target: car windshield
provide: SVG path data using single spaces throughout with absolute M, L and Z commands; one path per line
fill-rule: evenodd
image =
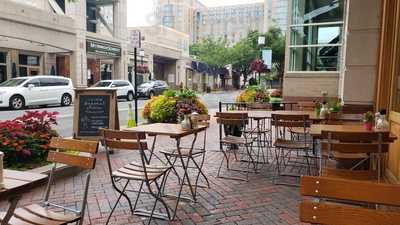
M 147 82 L 143 83 L 140 85 L 138 86 L 141 87 L 150 87 L 154 86 L 155 82 L 151 81 L 153 82 Z
M 99 82 L 94 85 L 94 87 L 107 87 L 112 83 L 108 81 L 101 81 L 103 82 Z
M 0 83 L 0 87 L 14 87 L 18 86 L 26 81 L 28 79 L 11 79 L 9 80 L 8 80 L 2 83 Z

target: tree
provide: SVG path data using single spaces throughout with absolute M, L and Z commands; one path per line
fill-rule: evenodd
M 231 62 L 230 57 L 229 47 L 228 47 L 226 42 L 221 39 L 216 40 L 210 39 L 205 39 L 200 42 L 194 44 L 190 46 L 190 54 L 196 56 L 200 61 L 205 63 L 211 66 L 219 67 L 223 67 Z

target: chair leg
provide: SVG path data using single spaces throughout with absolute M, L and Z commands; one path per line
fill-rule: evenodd
M 125 185 L 123 189 L 122 190 L 122 191 L 117 190 L 120 194 L 117 200 L 110 213 L 107 219 L 106 224 L 106 225 L 108 224 L 111 217 L 122 196 L 126 196 L 127 197 L 125 193 L 124 195 L 124 192 L 129 183 L 129 180 L 128 180 Z M 132 213 L 133 211 L 131 207 Z M 132 207 L 131 204 L 130 206 Z M 130 203 L 130 200 L 129 201 Z
M 138 201 L 139 200 L 143 185 L 144 182 L 142 181 L 137 195 L 134 205 L 133 210 L 136 210 L 137 205 Z

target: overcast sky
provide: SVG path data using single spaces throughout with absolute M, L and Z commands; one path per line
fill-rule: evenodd
M 128 0 L 128 27 L 143 26 L 152 24 L 154 20 L 153 15 L 153 0 Z M 217 6 L 237 4 L 241 4 L 259 2 L 263 2 L 263 0 L 200 0 L 204 5 L 209 6 Z

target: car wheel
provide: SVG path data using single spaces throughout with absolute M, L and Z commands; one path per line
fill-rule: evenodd
M 132 92 L 128 92 L 127 97 L 127 101 L 133 101 L 134 97 L 134 94 Z
M 61 99 L 61 106 L 67 106 L 71 105 L 72 101 L 72 97 L 68 94 L 63 94 L 62 98 Z
M 25 106 L 25 101 L 23 97 L 19 95 L 15 95 L 11 97 L 10 100 L 9 104 L 11 109 L 15 110 L 19 110 L 24 108 Z
M 149 99 L 150 99 L 155 96 L 155 93 L 152 91 L 150 91 L 149 94 Z

